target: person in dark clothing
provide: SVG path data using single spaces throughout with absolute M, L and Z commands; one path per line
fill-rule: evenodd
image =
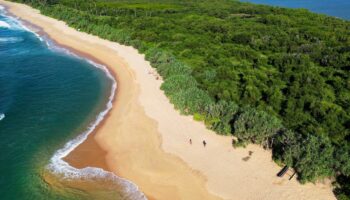
M 206 143 L 207 144 L 205 140 L 203 140 L 203 146 L 206 147 Z

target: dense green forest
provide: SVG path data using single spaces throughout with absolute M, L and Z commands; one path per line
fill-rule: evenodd
M 196 120 L 203 120 L 208 127 L 220 134 L 233 135 L 238 138 L 235 146 L 243 146 L 249 143 L 257 143 L 273 150 L 273 156 L 276 162 L 285 164 L 294 168 L 301 182 L 313 182 L 326 177 L 335 177 L 335 192 L 339 199 L 350 199 L 350 22 L 309 12 L 303 9 L 287 9 L 249 4 L 228 0 L 49 0 L 32 0 L 24 2 L 40 9 L 45 14 L 65 21 L 71 26 L 113 41 L 133 46 L 146 55 L 146 57 L 164 78 L 162 88 L 173 104 L 184 114 L 192 114 Z

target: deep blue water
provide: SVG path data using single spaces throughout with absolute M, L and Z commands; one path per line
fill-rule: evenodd
M 241 0 L 243 1 L 255 3 L 259 4 L 263 4 L 283 7 L 296 8 L 305 8 L 309 10 L 314 12 L 328 15 L 350 20 L 350 0 Z

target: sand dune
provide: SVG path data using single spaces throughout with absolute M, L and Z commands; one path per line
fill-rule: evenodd
M 106 65 L 113 71 L 118 82 L 117 96 L 112 110 L 99 128 L 88 140 L 69 155 L 67 159 L 73 166 L 80 167 L 90 165 L 102 167 L 136 183 L 149 199 L 170 200 L 183 199 L 187 200 L 206 199 L 250 199 L 254 200 L 267 199 L 297 199 L 318 200 L 335 199 L 330 183 L 309 184 L 301 185 L 295 179 L 288 181 L 289 175 L 279 179 L 275 174 L 281 169 L 271 159 L 271 152 L 267 151 L 256 145 L 250 145 L 246 148 L 233 149 L 231 143 L 231 138 L 217 135 L 211 131 L 206 129 L 203 123 L 194 121 L 191 116 L 182 116 L 173 107 L 160 88 L 162 81 L 156 75 L 148 62 L 133 47 L 128 47 L 77 31 L 68 27 L 65 23 L 40 15 L 38 11 L 24 5 L 7 2 L 0 0 L 0 3 L 10 7 L 10 11 L 21 18 L 41 28 L 53 39 L 59 44 L 74 49 L 82 54 Z M 204 139 L 208 143 L 205 148 L 202 143 Z M 189 145 L 189 138 L 193 143 Z

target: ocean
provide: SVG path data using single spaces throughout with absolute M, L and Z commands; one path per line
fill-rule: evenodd
M 105 67 L 79 57 L 67 50 L 56 46 L 53 42 L 30 31 L 18 20 L 7 15 L 3 7 L 0 7 L 0 146 L 1 150 L 0 159 L 0 196 L 1 200 L 26 199 L 133 199 L 144 199 L 143 195 L 134 184 L 101 169 L 89 167 L 82 169 L 76 169 L 61 159 L 84 140 L 104 117 L 110 108 L 116 86 L 116 82 Z
M 264 4 L 268 5 L 284 7 L 293 8 L 304 8 L 317 13 L 324 14 L 348 20 L 350 20 L 350 1 L 348 0 L 240 0 L 242 1 L 254 3 L 259 4 Z

